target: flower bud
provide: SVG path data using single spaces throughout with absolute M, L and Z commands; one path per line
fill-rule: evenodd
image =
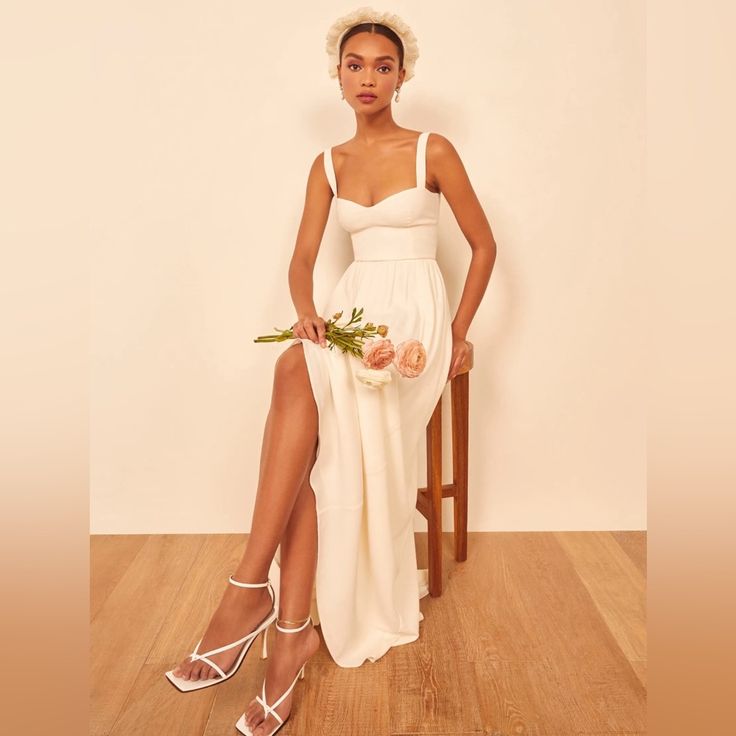
M 371 389 L 379 389 L 381 388 L 392 380 L 391 373 L 387 370 L 379 370 L 364 368 L 356 370 L 355 374 L 357 379 Z
M 376 330 L 378 335 L 379 334 L 382 338 L 386 336 L 388 332 L 388 326 L 386 325 L 379 325 Z

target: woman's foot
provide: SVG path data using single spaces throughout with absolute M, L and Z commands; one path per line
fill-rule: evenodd
M 266 702 L 271 705 L 288 689 L 302 666 L 320 648 L 320 638 L 312 622 L 302 630 L 286 633 L 279 631 L 275 626 L 272 630 L 273 640 L 269 644 L 269 654 L 265 677 L 266 689 Z M 262 705 L 254 698 L 246 708 L 245 719 L 254 736 L 264 736 L 272 732 L 280 723 L 270 712 L 264 721 L 264 711 Z M 284 722 L 290 711 L 294 690 L 274 709 Z M 295 626 L 280 624 L 284 628 L 299 628 Z
M 243 638 L 259 625 L 267 616 L 272 609 L 273 604 L 268 587 L 244 588 L 228 583 L 220 603 L 212 617 L 198 650 L 201 653 L 215 649 Z M 220 674 L 206 663 L 200 660 L 192 662 L 189 655 L 173 670 L 173 674 L 186 680 L 196 680 L 214 678 L 221 678 Z M 244 644 L 207 657 L 216 663 L 224 672 L 228 672 L 239 655 Z M 240 582 L 240 577 L 234 573 L 233 578 Z

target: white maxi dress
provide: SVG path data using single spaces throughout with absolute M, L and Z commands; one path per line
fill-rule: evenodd
M 337 221 L 351 236 L 354 259 L 345 270 L 318 314 L 326 320 L 341 310 L 340 325 L 349 319 L 353 307 L 364 309 L 361 322 L 389 325 L 388 337 L 396 345 L 408 338 L 420 339 L 427 351 L 427 366 L 417 378 L 405 378 L 391 365 L 392 381 L 375 390 L 358 381 L 354 372 L 363 366 L 357 357 L 301 339 L 319 417 L 317 457 L 309 478 L 315 494 L 318 529 L 318 558 L 311 611 L 334 661 L 341 667 L 357 667 L 367 660 L 373 663 L 391 648 L 419 638 L 420 598 L 427 594 L 427 569 L 417 569 L 413 525 L 417 497 L 419 449 L 427 424 L 447 382 L 452 350 L 451 317 L 444 281 L 436 259 L 440 196 L 425 187 L 427 132 L 420 133 L 416 146 L 416 186 L 393 194 L 369 207 L 338 196 L 331 148 L 324 150 L 324 169 L 335 197 Z M 278 592 L 280 547 L 268 572 Z

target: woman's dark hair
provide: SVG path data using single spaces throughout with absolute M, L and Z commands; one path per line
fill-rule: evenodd
M 347 40 L 355 34 L 363 32 L 378 33 L 385 36 L 396 45 L 399 53 L 399 70 L 403 68 L 404 58 L 404 54 L 403 43 L 397 34 L 389 27 L 378 23 L 367 22 L 351 27 L 344 35 L 341 40 L 338 57 L 341 64 L 343 48 Z

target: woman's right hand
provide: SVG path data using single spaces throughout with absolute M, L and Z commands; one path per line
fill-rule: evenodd
M 311 315 L 302 316 L 296 321 L 292 327 L 292 331 L 295 338 L 309 339 L 325 348 L 326 344 L 325 334 L 326 326 L 324 319 L 315 314 Z

